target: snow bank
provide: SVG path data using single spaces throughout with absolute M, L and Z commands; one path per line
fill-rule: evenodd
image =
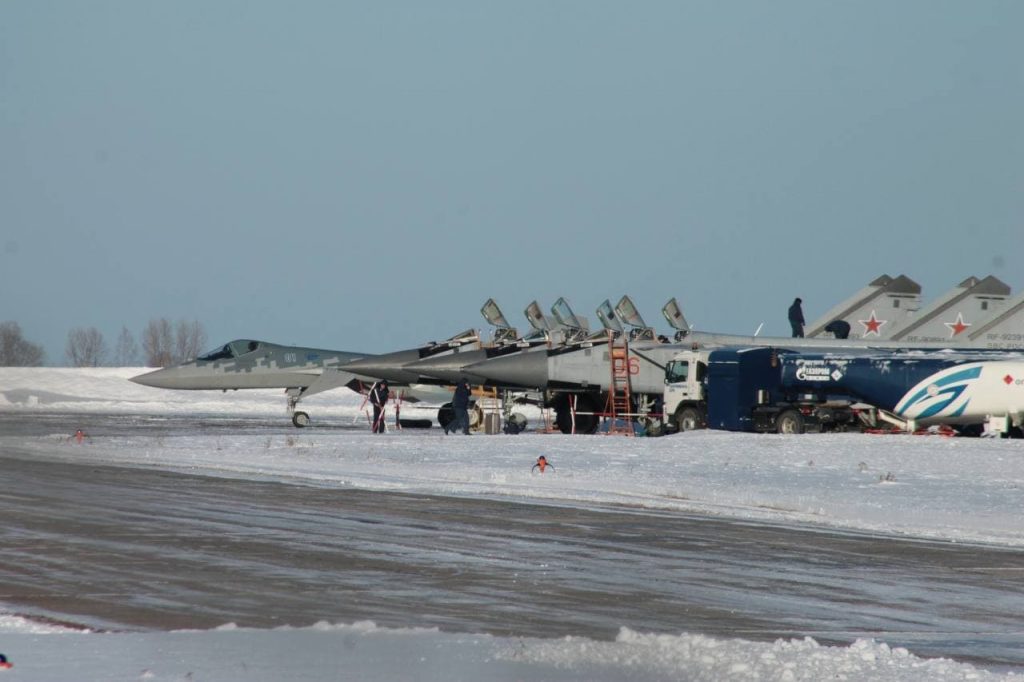
M 221 682 L 356 680 L 367 682 L 413 679 L 425 682 L 547 680 L 588 680 L 592 682 L 678 680 L 772 680 L 783 682 L 834 680 L 885 680 L 891 682 L 930 682 L 938 680 L 1016 681 L 1024 676 L 990 672 L 945 659 L 919 659 L 903 649 L 868 640 L 858 640 L 848 647 L 825 647 L 810 639 L 760 643 L 692 635 L 648 635 L 623 628 L 614 642 L 572 637 L 552 641 L 445 633 L 432 629 L 387 629 L 366 621 L 352 624 L 319 623 L 307 628 L 245 629 L 229 625 L 210 631 L 180 631 L 165 633 L 1 633 L 4 650 L 15 667 L 9 672 L 12 680 L 37 681 L 84 680 L 166 682 L 215 680 Z

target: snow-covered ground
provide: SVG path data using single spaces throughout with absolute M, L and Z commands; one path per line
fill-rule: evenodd
M 1024 484 L 1024 441 L 856 434 L 788 436 L 695 432 L 656 439 L 526 433 L 515 436 L 443 436 L 439 430 L 392 432 L 382 437 L 334 427 L 365 423 L 359 397 L 343 389 L 304 400 L 315 427 L 269 435 L 156 437 L 93 434 L 79 446 L 61 432 L 28 439 L 0 433 L 0 451 L 10 444 L 41 456 L 180 470 L 206 475 L 296 481 L 317 485 L 593 505 L 618 504 L 931 538 L 945 541 L 1024 546 L 1021 497 Z M 0 620 L 0 649 L 14 664 L 10 679 L 158 680 L 389 679 L 572 679 L 605 680 L 638 679 L 895 680 L 1024 679 L 1024 675 L 993 672 L 947 660 L 925 660 L 877 641 L 859 641 L 847 647 L 824 647 L 809 639 L 769 643 L 715 639 L 692 633 L 653 635 L 623 629 L 613 643 L 577 638 L 543 640 L 380 628 L 371 623 L 319 623 L 296 629 L 246 630 L 229 625 L 210 632 L 79 634 L 9 616 Z M 81 413 L 82 428 L 89 432 L 88 414 L 191 415 L 208 418 L 254 416 L 287 425 L 281 391 L 177 392 L 148 388 L 125 381 L 143 369 L 0 369 L 0 411 L 20 414 Z M 556 466 L 543 476 L 530 471 L 539 454 Z M 426 416 L 431 413 L 407 405 L 402 416 Z

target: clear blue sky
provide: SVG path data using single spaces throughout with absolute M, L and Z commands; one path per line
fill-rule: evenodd
M 526 326 L 521 310 L 535 298 L 547 308 L 561 295 L 594 323 L 597 304 L 628 292 L 649 321 L 666 330 L 659 309 L 674 295 L 696 326 L 710 331 L 787 333 L 786 308 L 798 294 L 810 321 L 881 273 L 910 275 L 930 301 L 969 276 L 995 274 L 1017 291 L 1024 286 L 1024 2 L 866 1 L 464 2 L 55 1 L 11 0 L 0 4 L 0 319 L 17 321 L 28 339 L 44 345 L 48 364 L 63 364 L 66 335 L 72 327 L 97 326 L 112 347 L 123 324 L 137 336 L 150 318 L 200 320 L 212 345 L 239 337 L 361 351 L 388 351 L 485 325 L 478 310 L 493 295 L 514 323 Z

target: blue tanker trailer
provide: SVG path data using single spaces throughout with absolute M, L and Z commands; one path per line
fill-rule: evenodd
M 782 348 L 756 347 L 680 352 L 666 368 L 665 411 L 679 430 L 703 427 L 736 431 L 796 433 L 811 431 L 860 429 L 868 419 L 880 414 L 911 429 L 936 423 L 975 427 L 984 424 L 1003 432 L 1018 431 L 1024 421 L 1024 353 L 1000 351 L 930 351 L 871 349 L 839 352 L 803 351 Z

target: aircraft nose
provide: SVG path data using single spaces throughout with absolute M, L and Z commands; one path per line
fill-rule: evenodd
M 129 378 L 130 381 L 142 385 L 151 387 L 168 389 L 179 388 L 179 383 L 176 379 L 175 374 L 170 368 L 165 368 L 149 372 Z
M 425 359 L 410 363 L 404 366 L 406 370 L 431 377 L 454 384 L 462 378 L 466 377 L 465 366 L 483 360 L 487 356 L 481 351 L 469 351 Z M 468 377 L 471 383 L 484 383 L 477 377 Z
M 518 353 L 507 356 L 494 358 L 467 366 L 466 371 L 474 375 L 485 377 L 496 384 L 518 386 L 528 388 L 545 388 L 548 383 L 548 360 L 547 353 L 543 351 Z
M 415 373 L 403 370 L 403 366 L 419 358 L 416 351 L 397 351 L 392 353 L 360 359 L 342 365 L 338 368 L 353 374 L 383 379 L 393 383 L 399 383 L 410 384 L 419 382 L 420 376 Z

